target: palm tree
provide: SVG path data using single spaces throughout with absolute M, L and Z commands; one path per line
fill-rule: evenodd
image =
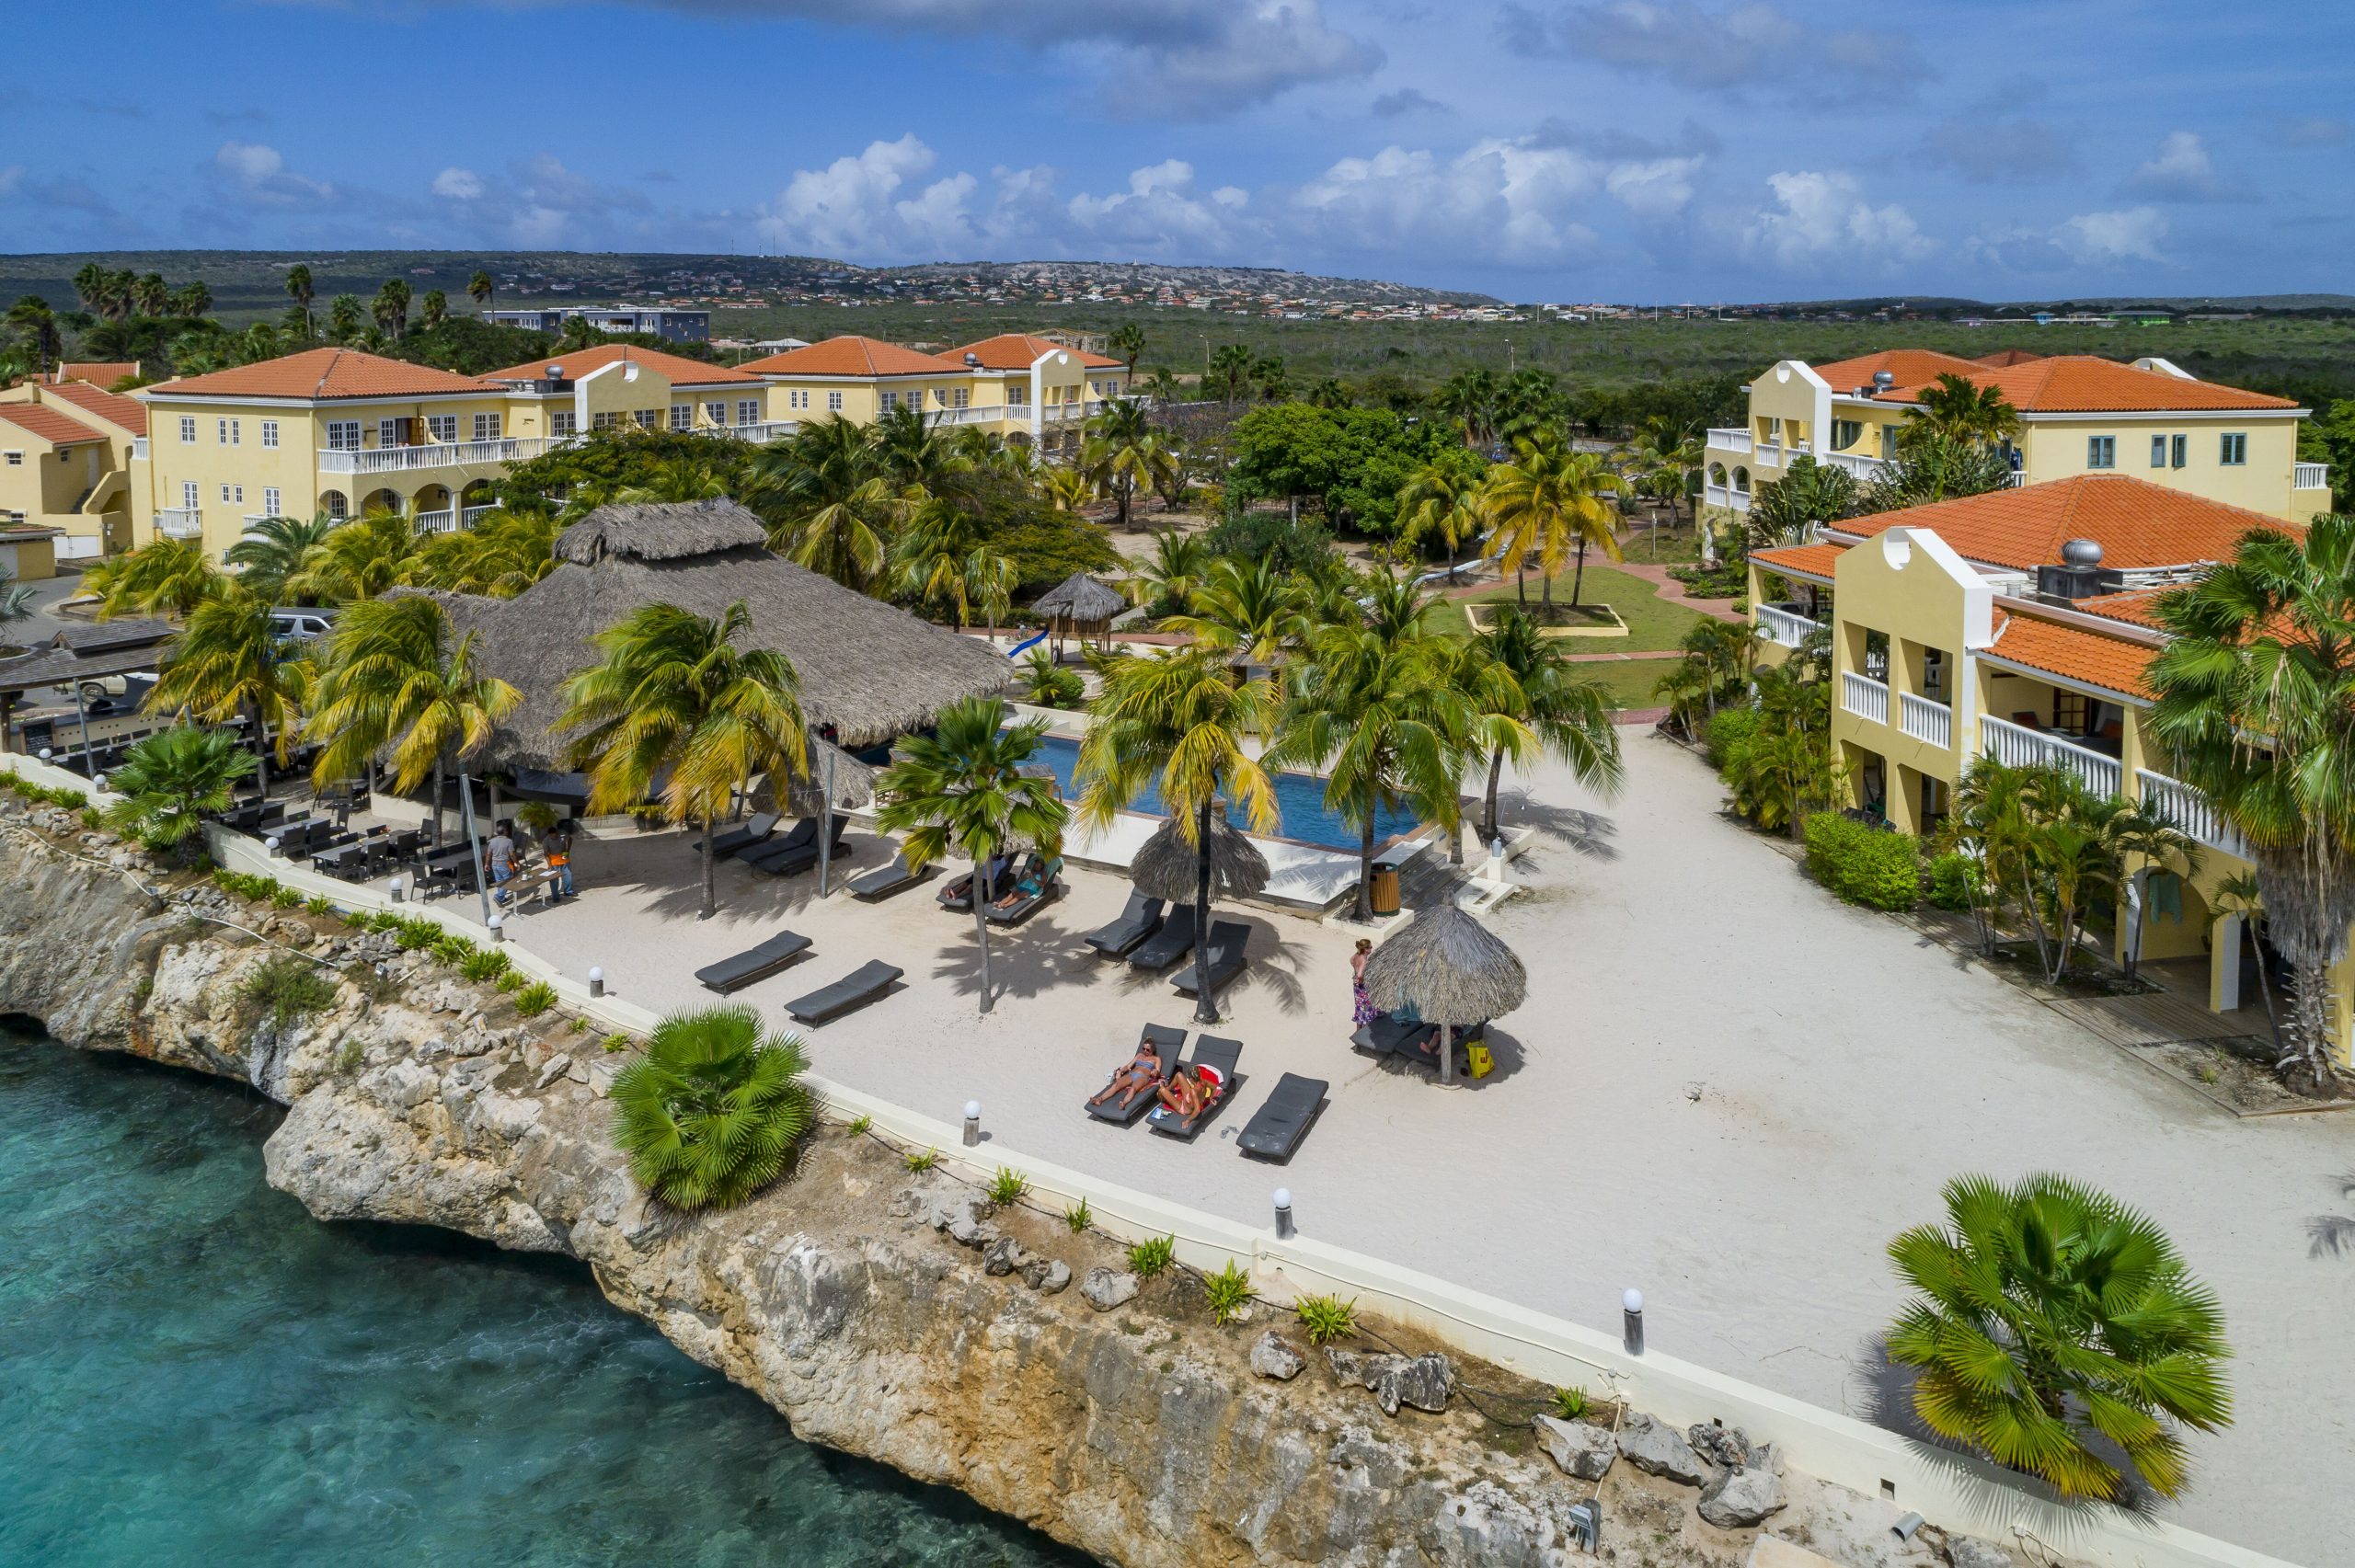
M 1867 512 L 1881 512 L 1992 492 L 2011 483 L 2010 461 L 1998 447 L 1967 438 L 1928 429 L 1900 445 L 1896 458 L 1884 464 L 1866 491 L 1862 504 Z
M 305 553 L 283 586 L 304 603 L 339 605 L 374 598 L 389 589 L 409 583 L 417 569 L 420 541 L 408 518 L 386 510 L 372 509 L 332 529 Z
M 408 310 L 412 298 L 410 286 L 404 279 L 387 279 L 381 286 L 371 307 L 371 313 L 377 326 L 391 339 L 396 342 L 406 335 Z
M 172 292 L 161 275 L 152 271 L 140 276 L 126 287 L 126 295 L 131 302 L 134 315 L 151 318 L 161 317 L 171 312 Z
M 495 298 L 496 287 L 493 278 L 487 270 L 478 269 L 471 276 L 466 285 L 466 293 L 478 305 L 488 310 Z
M 101 619 L 132 613 L 186 619 L 201 603 L 223 590 L 227 579 L 208 559 L 200 541 L 162 538 L 128 553 L 103 560 L 84 572 L 83 589 L 98 597 Z
M 988 624 L 996 624 L 1008 608 L 1019 577 L 1014 562 L 990 542 L 988 527 L 982 519 L 944 499 L 933 498 L 918 504 L 895 548 L 902 588 L 925 603 L 946 602 L 953 608 L 956 624 L 960 631 L 968 624 L 972 609 L 979 606 Z
M 1490 629 L 1465 645 L 1473 661 L 1453 678 L 1474 714 L 1473 729 L 1488 765 L 1481 830 L 1484 842 L 1499 838 L 1498 791 L 1505 761 L 1523 767 L 1542 754 L 1566 761 L 1579 783 L 1607 799 L 1616 796 L 1625 776 L 1608 687 L 1580 673 L 1557 639 L 1545 637 L 1538 626 L 1516 609 L 1502 608 Z
M 1552 581 L 1575 553 L 1577 566 L 1571 604 L 1579 604 L 1588 545 L 1599 546 L 1611 561 L 1622 558 L 1615 534 L 1616 512 L 1605 498 L 1613 478 L 1600 454 L 1576 452 L 1559 437 L 1517 443 L 1514 463 L 1490 470 L 1486 491 L 1486 509 L 1494 527 L 1489 547 L 1501 569 L 1517 575 L 1517 601 L 1525 606 L 1525 586 L 1521 578 L 1533 553 L 1541 570 L 1543 602 L 1550 616 Z
M 229 808 L 236 782 L 256 772 L 257 760 L 238 746 L 236 737 L 226 730 L 178 725 L 140 739 L 108 775 L 108 790 L 122 797 L 106 807 L 106 825 L 116 833 L 135 837 L 152 852 L 175 848 L 201 836 L 204 817 Z
M 209 288 L 201 280 L 192 280 L 172 292 L 171 305 L 173 314 L 191 320 L 204 316 L 213 308 L 213 299 Z
M 1624 476 L 1635 480 L 1647 495 L 1669 500 L 1671 526 L 1676 521 L 1676 505 L 1694 495 L 1693 479 L 1702 465 L 1705 453 L 1702 432 L 1694 424 L 1664 414 L 1648 417 L 1633 438 L 1614 457 Z
M 1554 373 L 1533 366 L 1511 373 L 1498 389 L 1496 396 L 1496 436 L 1511 445 L 1523 440 L 1560 436 L 1567 408 Z
M 1456 570 L 1456 552 L 1463 547 L 1478 544 L 1488 528 L 1482 473 L 1465 460 L 1428 462 L 1411 475 L 1397 496 L 1398 540 L 1403 544 L 1419 547 L 1427 537 L 1437 536 L 1446 548 L 1451 578 Z
M 2208 900 L 2210 929 L 2227 917 L 2238 917 L 2241 925 L 2234 938 L 2234 950 L 2227 960 L 2236 967 L 2241 960 L 2241 932 L 2254 953 L 2259 991 L 2278 1052 L 2281 1047 L 2281 1024 L 2272 994 L 2260 925 L 2264 918 L 2261 891 L 2254 872 L 2237 872 L 2221 878 Z
M 1131 598 L 1155 617 L 1190 614 L 1195 607 L 1195 597 L 1212 560 L 1202 536 L 1183 534 L 1172 528 L 1155 534 L 1155 554 L 1141 564 L 1126 586 Z
M 2314 519 L 2303 537 L 2256 528 L 2238 540 L 2234 558 L 2211 569 L 2200 581 L 2160 597 L 2156 615 L 2175 638 L 2153 659 L 2147 678 L 2157 693 L 2150 722 L 2177 776 L 2201 791 L 2246 842 L 2266 912 L 2268 935 L 2291 969 L 2282 1070 L 2322 1091 L 2333 1082 L 2330 967 L 2346 950 L 2349 922 L 2355 919 L 2355 515 L 2328 514 Z
M 1116 499 L 1118 525 L 1125 532 L 1131 528 L 1132 498 L 1138 487 L 1152 488 L 1175 477 L 1178 464 L 1176 456 L 1149 419 L 1143 401 L 1131 397 L 1109 399 L 1101 410 L 1086 421 L 1080 462 L 1090 480 Z
M 233 584 L 199 603 L 190 614 L 186 629 L 169 641 L 146 704 L 151 712 L 185 710 L 202 722 L 219 724 L 242 716 L 249 723 L 262 791 L 269 790 L 267 757 L 272 750 L 282 766 L 288 758 L 308 682 L 300 661 L 292 657 L 271 617 L 270 601 Z
M 496 598 L 513 598 L 555 568 L 554 544 L 561 527 L 557 516 L 544 506 L 496 507 L 470 529 L 429 536 L 419 545 L 412 578 L 418 585 Z
M 119 319 L 121 312 L 128 308 L 122 275 L 93 260 L 77 270 L 71 281 L 85 310 L 109 320 Z
M 1981 385 L 1953 372 L 1942 372 L 1933 385 L 1921 390 L 1918 409 L 1909 409 L 1898 436 L 1901 445 L 1933 437 L 1955 438 L 1990 446 L 2016 438 L 2021 427 L 2017 411 L 1997 388 Z
M 1494 376 L 1488 371 L 1475 368 L 1459 372 L 1432 394 L 1432 405 L 1439 413 L 1458 422 L 1466 448 L 1485 450 L 1495 442 L 1499 391 Z
M 1803 542 L 1816 524 L 1835 522 L 1855 515 L 1861 504 L 1856 480 L 1844 468 L 1819 464 L 1811 454 L 1793 457 L 1781 478 L 1759 485 L 1752 505 L 1741 520 L 1748 551 Z
M 819 1099 L 801 1078 L 808 1067 L 798 1037 L 764 1029 L 757 1013 L 746 1006 L 720 1006 L 662 1017 L 650 1034 L 643 1055 L 615 1076 L 611 1089 L 615 1142 L 629 1159 L 633 1177 L 649 1196 L 673 1209 L 727 1208 L 741 1205 L 785 1173 L 819 1117 Z
M 1211 355 L 1204 379 L 1205 389 L 1215 387 L 1222 401 L 1230 403 L 1239 400 L 1250 388 L 1255 360 L 1246 345 L 1229 344 L 1222 346 Z
M 874 452 L 859 426 L 832 418 L 805 424 L 790 440 L 764 449 L 755 461 L 752 482 L 753 496 L 774 518 L 770 544 L 800 565 L 859 591 L 870 591 L 884 572 L 892 530 L 908 505 L 878 470 Z
M 1078 517 L 1097 494 L 1097 488 L 1085 474 L 1070 466 L 1057 466 L 1047 473 L 1040 481 L 1040 494 L 1051 509 L 1070 517 Z
M 713 463 L 707 460 L 683 455 L 661 458 L 646 469 L 635 484 L 617 487 L 605 498 L 624 504 L 661 504 L 726 498 L 729 493 L 728 484 Z
M 284 280 L 285 292 L 294 302 L 294 308 L 300 312 L 304 337 L 311 335 L 311 305 L 316 293 L 313 277 L 308 266 L 298 263 L 289 269 Z
M 2058 1175 L 2032 1174 L 2009 1187 L 1985 1176 L 1959 1176 L 1945 1187 L 1946 1223 L 1909 1229 L 1888 1250 L 1899 1276 L 1916 1292 L 1887 1336 L 1890 1360 L 1917 1369 L 1913 1410 L 1932 1430 L 2051 1484 L 2066 1497 L 2120 1499 L 2128 1481 L 2088 1440 L 2120 1450 L 2142 1481 L 2163 1497 L 2178 1495 L 2188 1476 L 2179 1425 L 2213 1433 L 2231 1424 L 2233 1402 L 2221 1363 L 2230 1356 L 2220 1304 L 2150 1219 L 2094 1189 Z
M 522 700 L 514 686 L 477 671 L 471 631 L 453 643 L 445 612 L 434 599 L 414 595 L 358 602 L 342 611 L 325 645 L 304 734 L 323 745 L 313 773 L 317 784 L 362 775 L 388 748 L 396 789 L 405 792 L 431 780 L 431 837 L 437 845 L 442 838 L 442 778 L 446 765 L 479 751 L 497 726 Z
M 1141 324 L 1132 321 L 1121 324 L 1111 332 L 1108 341 L 1111 352 L 1124 361 L 1127 369 L 1127 383 L 1133 387 L 1137 364 L 1146 346 L 1146 335 Z
M 1327 376 L 1311 384 L 1303 400 L 1313 406 L 1330 409 L 1352 407 L 1354 401 L 1347 387 L 1337 378 Z
M 47 301 L 38 294 L 25 294 L 7 309 L 5 319 L 7 326 L 18 333 L 34 362 L 36 372 L 45 372 L 61 358 L 63 344 L 62 336 L 55 314 Z
M 1215 1023 L 1217 1014 L 1210 977 L 1212 811 L 1223 795 L 1234 801 L 1250 831 L 1270 833 L 1279 821 L 1272 783 L 1266 768 L 1245 749 L 1247 738 L 1265 734 L 1276 705 L 1274 687 L 1264 679 L 1235 683 L 1222 658 L 1205 647 L 1187 647 L 1162 658 L 1120 654 L 1100 667 L 1103 689 L 1092 706 L 1092 722 L 1081 741 L 1075 768 L 1080 821 L 1100 830 L 1149 787 L 1154 787 L 1184 839 L 1196 849 L 1196 972 L 1206 981 L 1198 988 L 1197 1020 Z
M 243 536 L 224 553 L 224 563 L 241 568 L 236 581 L 267 601 L 278 602 L 283 598 L 287 583 L 298 573 L 311 551 L 345 521 L 323 510 L 307 519 L 271 517 L 248 524 Z
M 1163 629 L 1191 635 L 1199 645 L 1224 657 L 1239 679 L 1252 667 L 1270 668 L 1304 642 L 1309 631 L 1304 599 L 1296 581 L 1271 558 L 1263 556 L 1252 561 L 1223 556 L 1212 561 L 1207 578 L 1195 595 L 1192 612 L 1165 619 Z
M 1290 397 L 1290 381 L 1285 362 L 1281 355 L 1270 352 L 1255 359 L 1250 369 L 1250 378 L 1261 401 L 1281 403 Z
M 420 319 L 423 328 L 429 332 L 439 326 L 447 315 L 448 303 L 445 292 L 437 288 L 427 292 L 422 299 Z
M 1059 853 L 1068 812 L 1052 779 L 1022 773 L 1047 727 L 1043 719 L 1007 725 L 1007 706 L 998 699 L 975 697 L 949 705 L 937 715 L 933 735 L 910 735 L 901 741 L 897 760 L 876 779 L 879 828 L 903 835 L 902 852 L 911 868 L 920 868 L 955 851 L 972 864 L 972 907 L 980 965 L 980 1012 L 992 1010 L 987 912 L 996 890 L 987 873 L 992 861 L 1017 844 L 1028 842 L 1048 856 Z
M 31 617 L 36 609 L 36 594 L 33 589 L 17 581 L 13 572 L 0 565 L 0 647 L 9 646 L 6 634 L 17 625 Z
M 360 332 L 364 316 L 363 309 L 357 296 L 348 293 L 339 293 L 332 299 L 328 312 L 328 325 L 330 335 L 340 342 L 349 342 Z
M 739 782 L 764 773 L 781 802 L 790 778 L 805 770 L 808 747 L 795 670 L 785 656 L 773 649 L 737 646 L 752 625 L 748 608 L 739 600 L 714 619 L 659 601 L 642 606 L 594 639 L 600 662 L 572 675 L 562 689 L 567 708 L 555 727 L 580 732 L 569 747 L 573 764 L 590 772 L 589 810 L 603 812 L 634 807 L 659 785 L 668 819 L 703 829 L 703 903 L 699 919 L 717 912 L 713 825 L 727 812 Z

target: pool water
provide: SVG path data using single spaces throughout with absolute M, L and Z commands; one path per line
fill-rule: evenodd
M 0 1561 L 49 1565 L 225 1563 L 774 1564 L 825 1568 L 1086 1568 L 1087 1561 L 953 1494 L 796 1440 L 784 1417 L 603 1300 L 577 1261 L 520 1254 L 420 1227 L 320 1222 L 263 1182 L 260 1146 L 281 1113 L 241 1087 L 130 1060 L 90 1057 L 0 1025 L 0 1211 L 9 1215 L 0 1306 Z
M 1360 837 L 1324 799 L 1325 779 L 1303 773 L 1280 772 L 1270 774 L 1280 818 L 1275 836 L 1355 854 L 1361 848 Z M 1079 793 L 1075 781 L 1078 744 L 1074 739 L 1051 735 L 1042 737 L 1031 758 L 1052 768 L 1064 798 L 1075 800 Z M 1419 818 L 1409 808 L 1382 807 L 1376 812 L 1374 841 L 1377 848 L 1420 829 Z M 1132 809 L 1154 815 L 1166 815 L 1156 787 L 1150 785 L 1132 805 Z

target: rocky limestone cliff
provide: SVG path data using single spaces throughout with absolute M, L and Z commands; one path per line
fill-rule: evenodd
M 691 1219 L 649 1208 L 608 1139 L 603 1090 L 615 1060 L 557 1016 L 523 1021 L 496 992 L 327 918 L 249 905 L 201 884 L 159 901 L 117 866 L 144 866 L 141 856 L 72 823 L 0 797 L 0 1010 L 36 1017 L 65 1043 L 243 1079 L 289 1108 L 263 1150 L 270 1180 L 319 1215 L 431 1224 L 588 1262 L 606 1296 L 786 1413 L 798 1435 L 945 1484 L 1122 1568 L 1467 1565 L 1557 1568 L 1573 1560 L 1566 1513 L 1597 1486 L 1565 1471 L 1591 1458 L 1604 1470 L 1605 1561 L 1700 1567 L 1741 1562 L 1757 1530 L 1708 1523 L 1689 1483 L 1637 1454 L 1563 1457 L 1564 1432 L 1532 1432 L 1503 1372 L 1465 1368 L 1504 1420 L 1484 1419 L 1467 1393 L 1428 1413 L 1356 1365 L 1347 1381 L 1303 1344 L 1267 1345 L 1270 1321 L 1214 1326 L 1191 1284 L 1165 1276 L 1107 1310 L 1101 1277 L 1062 1290 L 1071 1275 L 1122 1266 L 1119 1248 L 1024 1208 L 1002 1212 L 941 1173 L 913 1174 L 878 1141 L 833 1127 L 817 1137 L 797 1174 L 736 1211 Z M 1932 1564 L 1931 1536 L 1895 1552 L 1850 1495 L 1793 1474 L 1775 1533 L 1832 1547 L 1849 1562 Z M 286 949 L 337 965 L 334 1002 L 277 1030 L 244 991 L 248 977 Z

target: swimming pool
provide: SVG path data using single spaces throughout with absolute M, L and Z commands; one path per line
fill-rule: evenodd
M 1280 817 L 1275 836 L 1355 854 L 1360 847 L 1359 836 L 1324 799 L 1325 780 L 1317 775 L 1281 771 L 1270 775 Z M 1075 801 L 1079 791 L 1074 784 L 1078 742 L 1067 738 L 1051 735 L 1042 738 L 1031 759 L 1052 768 L 1063 797 Z M 1414 833 L 1421 825 L 1418 817 L 1407 808 L 1383 808 L 1376 813 L 1374 841 L 1378 849 L 1395 838 Z M 1154 815 L 1166 815 L 1155 787 L 1150 786 L 1132 803 L 1132 809 Z

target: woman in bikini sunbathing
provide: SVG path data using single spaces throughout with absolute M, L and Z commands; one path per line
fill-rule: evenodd
M 1189 1120 L 1200 1115 L 1212 1102 L 1212 1094 L 1208 1085 L 1191 1072 L 1181 1071 L 1157 1091 L 1161 1103 L 1174 1116 L 1182 1120 Z
M 1161 1080 L 1161 1063 L 1157 1049 L 1151 1041 L 1141 1041 L 1130 1064 L 1115 1075 L 1103 1091 L 1092 1097 L 1088 1103 L 1092 1105 L 1101 1104 L 1116 1097 L 1125 1105 L 1141 1093 L 1155 1087 Z

